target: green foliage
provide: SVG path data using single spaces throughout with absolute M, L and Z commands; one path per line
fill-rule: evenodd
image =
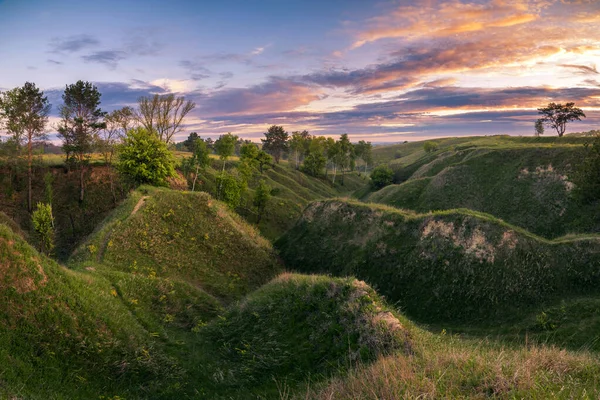
M 413 214 L 388 207 L 374 206 L 344 201 L 332 200 L 313 203 L 305 210 L 303 218 L 276 243 L 287 267 L 306 273 L 330 273 L 343 276 L 354 275 L 377 287 L 380 292 L 392 301 L 398 301 L 409 314 L 427 321 L 461 319 L 472 320 L 510 314 L 525 304 L 538 304 L 562 296 L 596 291 L 600 280 L 598 272 L 600 243 L 596 237 L 556 241 L 548 241 L 486 215 L 466 210 L 452 210 L 430 214 Z
M 40 244 L 40 249 L 43 253 L 50 254 L 54 248 L 54 221 L 51 204 L 38 203 L 37 206 L 32 215 L 32 223 Z
M 542 115 L 541 121 L 557 131 L 558 136 L 562 137 L 565 132 L 567 123 L 576 120 L 580 121 L 581 119 L 586 117 L 582 110 L 579 108 L 575 107 L 573 101 L 565 104 L 551 102 L 545 107 L 538 109 L 538 113 Z
M 425 152 L 430 153 L 436 151 L 438 148 L 438 144 L 434 142 L 430 141 L 426 141 L 423 145 L 423 150 L 424 148 Z
M 239 138 L 235 135 L 230 134 L 232 133 L 228 133 L 220 136 L 216 141 L 214 145 L 216 153 L 223 162 L 223 170 L 225 165 L 225 161 L 234 154 L 236 143 Z
M 219 188 L 219 200 L 223 201 L 233 209 L 239 206 L 241 201 L 242 195 L 245 188 L 245 181 L 240 177 L 228 172 L 223 172 L 216 176 L 216 183 Z
M 327 160 L 325 156 L 318 152 L 311 152 L 305 159 L 303 163 L 302 170 L 303 171 L 312 176 L 317 177 L 322 175 L 322 172 L 326 165 Z
M 245 222 L 227 206 L 204 192 L 182 192 L 161 188 L 143 186 L 115 210 L 115 211 L 93 235 L 77 249 L 71 259 L 73 263 L 93 262 L 102 264 L 101 268 L 153 277 L 168 279 L 179 279 L 202 289 L 220 299 L 234 300 L 271 279 L 279 268 L 269 242 L 262 238 L 254 228 Z M 92 256 L 86 248 L 92 244 L 99 250 Z
M 167 186 L 167 178 L 175 176 L 174 163 L 172 154 L 168 149 L 166 143 L 162 142 L 155 134 L 143 128 L 139 127 L 128 131 L 123 143 L 119 148 L 117 168 L 120 173 L 127 179 L 137 184 L 147 184 L 159 186 Z
M 600 199 L 600 137 L 596 137 L 591 144 L 586 144 L 585 148 L 585 152 L 580 163 L 575 172 L 573 181 L 575 184 L 575 192 L 582 201 L 590 203 Z
M 544 121 L 541 119 L 537 119 L 539 120 L 536 120 L 534 128 L 535 128 L 535 136 L 542 136 L 544 133 Z
M 261 180 L 255 190 L 253 200 L 253 206 L 256 208 L 258 216 L 257 224 L 259 225 L 269 201 L 271 198 L 271 194 L 272 188 L 264 181 L 266 180 Z
M 353 364 L 374 360 L 378 355 L 410 346 L 407 334 L 394 315 L 373 290 L 362 282 L 349 278 L 335 278 L 284 274 L 248 296 L 244 302 L 231 308 L 220 318 L 213 321 L 200 331 L 201 339 L 211 349 L 208 369 L 218 371 L 214 379 L 218 389 L 247 388 L 251 390 L 244 395 L 250 399 L 250 393 L 257 395 L 251 388 L 260 388 L 268 385 L 274 390 L 273 378 L 286 381 L 287 385 L 294 388 L 310 376 L 312 382 L 334 372 L 350 368 Z
M 188 135 L 188 137 L 184 142 L 183 140 L 183 145 L 188 151 L 193 152 L 194 152 L 196 140 L 201 138 L 199 136 L 196 132 L 193 132 Z
M 279 164 L 281 158 L 288 150 L 288 140 L 289 136 L 282 126 L 272 125 L 265 134 L 265 139 L 261 139 L 263 145 L 262 149 L 273 156 L 277 164 Z
M 371 180 L 371 186 L 375 189 L 380 189 L 391 184 L 393 182 L 394 174 L 393 170 L 387 165 L 379 165 L 372 171 L 370 176 Z

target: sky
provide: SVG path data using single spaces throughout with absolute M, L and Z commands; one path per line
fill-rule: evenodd
M 193 130 L 203 137 L 217 137 L 227 131 L 257 142 L 270 125 L 283 125 L 288 132 L 306 129 L 314 135 L 337 136 L 347 132 L 353 141 L 396 142 L 451 136 L 507 134 L 532 136 L 538 108 L 550 102 L 574 102 L 588 115 L 584 121 L 567 125 L 570 132 L 600 128 L 600 0 L 278 0 L 162 1 L 0 0 L 0 92 L 32 81 L 47 94 L 54 107 L 50 125 L 54 124 L 65 86 L 82 79 L 95 83 L 102 94 L 102 108 L 107 112 L 127 105 L 135 107 L 138 97 L 173 92 L 197 103 L 176 140 L 183 140 Z

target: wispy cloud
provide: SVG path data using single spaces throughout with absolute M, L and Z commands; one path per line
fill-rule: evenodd
M 116 50 L 106 50 L 102 51 L 98 51 L 81 57 L 85 62 L 92 63 L 96 63 L 103 64 L 107 66 L 111 69 L 115 69 L 120 61 L 124 60 L 126 58 L 126 54 L 124 52 Z
M 56 53 L 72 53 L 80 51 L 84 49 L 95 47 L 99 45 L 100 41 L 96 38 L 90 35 L 84 34 L 60 38 L 53 38 L 50 42 L 51 52 Z

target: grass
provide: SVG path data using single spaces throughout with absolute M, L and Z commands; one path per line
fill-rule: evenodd
M 511 313 L 522 313 L 526 305 L 539 304 L 565 296 L 596 292 L 600 277 L 598 273 L 600 241 L 598 237 L 572 237 L 553 241 L 545 239 L 486 214 L 464 209 L 443 211 L 426 214 L 401 211 L 394 208 L 341 200 L 328 200 L 311 204 L 297 225 L 276 243 L 287 267 L 306 273 L 329 273 L 340 276 L 352 275 L 365 280 L 410 315 L 424 321 L 476 321 L 490 319 Z
M 354 399 L 358 400 L 377 399 L 433 399 L 438 398 L 483 399 L 487 398 L 508 399 L 584 399 L 597 398 L 600 394 L 600 365 L 597 357 L 587 354 L 570 353 L 556 348 L 534 346 L 518 348 L 498 344 L 483 340 L 465 340 L 451 335 L 432 335 L 426 332 L 416 331 L 413 356 L 393 355 L 380 358 L 376 363 L 358 368 L 346 376 L 333 378 L 325 384 L 318 384 L 294 397 L 298 399 Z
M 571 233 L 600 232 L 600 220 L 595 211 L 598 204 L 581 204 L 573 195 L 571 177 L 577 164 L 583 155 L 583 146 L 577 143 L 584 139 L 570 139 L 573 143 L 567 141 L 558 143 L 532 142 L 524 138 L 502 138 L 497 146 L 485 148 L 475 146 L 479 141 L 473 141 L 473 146 L 460 150 L 448 149 L 424 156 L 409 164 L 403 164 L 397 175 L 401 175 L 403 183 L 389 186 L 362 198 L 366 201 L 381 203 L 422 212 L 443 209 L 467 208 L 491 214 L 547 238 L 555 238 Z
M 179 192 L 163 188 L 141 187 L 134 195 L 114 212 L 112 217 L 73 254 L 72 263 L 92 262 L 97 263 L 108 269 L 150 277 L 173 278 L 190 283 L 212 295 L 227 301 L 237 299 L 271 279 L 280 268 L 270 244 L 252 227 L 228 209 L 226 205 L 214 200 L 206 193 Z
M 1 298 L 0 315 L 0 397 L 41 399 L 64 398 L 89 398 L 104 395 L 109 397 L 118 394 L 128 397 L 146 392 L 168 393 L 179 377 L 180 371 L 175 361 L 156 348 L 144 330 L 119 299 L 114 296 L 109 282 L 99 277 L 67 270 L 37 252 L 5 225 L 0 224 L 0 294 Z

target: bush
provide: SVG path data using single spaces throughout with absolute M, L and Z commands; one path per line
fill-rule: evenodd
M 174 162 L 172 154 L 169 150 L 166 143 L 162 142 L 157 135 L 143 128 L 136 128 L 129 131 L 126 136 L 123 143 L 119 148 L 119 160 L 117 164 L 117 169 L 126 179 L 138 184 L 148 184 L 156 186 L 168 186 L 167 178 L 175 176 Z
M 591 202 L 600 199 L 600 137 L 596 137 L 592 143 L 588 143 L 585 145 L 586 149 L 585 155 L 575 173 L 573 180 L 576 186 L 575 193 L 583 202 Z
M 40 249 L 43 253 L 50 254 L 54 247 L 54 221 L 52 213 L 52 205 L 38 202 L 36 210 L 32 213 L 32 222 L 40 244 Z
M 382 165 L 375 167 L 371 174 L 371 186 L 375 189 L 380 189 L 386 186 L 391 184 L 393 181 L 394 173 L 392 169 L 387 165 Z
M 430 141 L 426 141 L 424 144 L 423 149 L 424 147 L 425 152 L 429 153 L 437 150 L 438 148 L 438 144 L 434 142 Z
M 216 180 L 216 184 L 218 188 L 218 199 L 224 202 L 232 208 L 236 208 L 240 203 L 241 199 L 245 186 L 243 182 L 235 176 L 227 172 L 223 172 L 217 176 Z

